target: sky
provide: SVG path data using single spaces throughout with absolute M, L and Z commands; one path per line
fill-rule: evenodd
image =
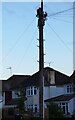
M 1 6 L 1 2 L 0 5 L 1 7 L 2 5 L 2 12 L 0 15 L 2 14 L 2 21 L 0 19 L 0 23 L 2 22 L 2 33 L 0 33 L 0 40 L 2 34 L 2 41 L 0 45 L 0 48 L 2 48 L 2 52 L 1 50 L 0 55 L 1 56 L 3 57 L 0 60 L 0 79 L 6 79 L 10 77 L 11 75 L 16 74 L 20 74 L 31 75 L 38 71 L 39 69 L 39 65 L 37 61 L 38 59 L 39 61 L 39 53 L 38 55 L 39 50 L 37 46 L 39 45 L 39 43 L 37 39 L 39 38 L 38 32 L 38 28 L 37 23 L 38 25 L 38 19 L 36 16 L 36 12 L 40 5 L 40 3 L 38 2 L 3 2 Z M 44 30 L 44 40 L 45 38 L 44 47 L 44 53 L 46 54 L 44 60 L 46 62 L 44 65 L 45 67 L 49 67 L 49 62 L 51 63 L 50 66 L 52 68 L 64 73 L 64 74 L 71 75 L 73 71 L 73 9 L 69 10 L 66 12 L 54 15 L 53 14 L 61 11 L 66 10 L 70 8 L 73 8 L 73 2 L 45 2 L 44 5 L 44 11 L 46 11 L 48 15 L 45 23 Z M 10 72 L 9 66 L 10 67 L 12 68 Z

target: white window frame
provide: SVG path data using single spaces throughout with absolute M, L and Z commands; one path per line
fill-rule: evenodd
M 36 114 L 38 112 L 38 108 L 37 105 L 34 105 L 34 111 Z M 35 111 L 36 107 L 37 109 L 37 111 Z
M 57 105 L 63 110 L 63 106 L 64 108 L 65 106 L 65 111 L 63 111 L 65 113 L 63 114 L 68 114 L 68 102 L 61 102 Z
M 37 87 L 34 86 L 34 95 L 38 95 L 37 94 Z M 36 94 L 35 93 L 36 90 Z
M 67 85 L 67 93 L 73 93 L 73 85 Z
M 31 87 L 27 87 L 26 92 L 26 96 L 30 96 L 37 95 L 38 91 L 37 92 L 38 88 L 35 86 L 29 86 Z M 36 95 L 35 93 L 36 90 Z
M 39 112 L 38 111 L 38 105 L 37 104 L 35 105 L 32 104 L 28 105 L 28 108 L 26 108 L 34 112 L 35 113 Z M 34 110 L 37 108 L 37 111 Z
M 30 96 L 30 87 L 27 87 L 26 92 L 26 96 Z

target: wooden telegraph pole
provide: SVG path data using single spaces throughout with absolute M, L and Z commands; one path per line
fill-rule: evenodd
M 44 52 L 43 39 L 43 28 L 45 24 L 46 16 L 47 18 L 47 13 L 43 11 L 43 0 L 41 0 L 41 8 L 40 6 L 37 10 L 37 15 L 36 15 L 38 18 L 38 22 L 39 36 L 39 66 L 40 76 L 39 80 L 40 78 L 39 89 L 39 114 L 40 118 L 44 118 L 44 105 L 43 92 L 44 85 L 44 81 L 43 77 L 44 79 L 43 75 L 44 61 Z

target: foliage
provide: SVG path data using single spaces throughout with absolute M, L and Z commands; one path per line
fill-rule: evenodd
M 19 111 L 20 113 L 25 110 L 25 104 L 24 103 L 26 99 L 25 94 L 25 90 L 22 88 L 19 89 L 19 92 L 16 93 L 17 97 L 18 96 L 17 106 L 19 109 Z
M 8 108 L 8 115 L 14 115 L 14 108 Z
M 49 117 L 50 118 L 64 118 L 64 115 L 62 109 L 55 104 L 51 103 L 52 104 L 48 105 Z

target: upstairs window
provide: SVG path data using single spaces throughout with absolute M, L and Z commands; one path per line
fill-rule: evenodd
M 72 93 L 73 91 L 73 85 L 68 85 L 67 88 L 67 93 Z
M 31 87 L 31 95 L 33 95 L 33 87 Z
M 75 84 L 73 87 L 73 91 L 75 94 Z
M 26 95 L 29 96 L 38 94 L 37 93 L 37 87 L 33 86 L 29 87 L 28 87 L 26 91 Z
M 37 93 L 37 87 L 34 87 L 34 95 L 38 94 Z
M 30 93 L 30 87 L 28 87 L 26 92 L 26 96 L 27 94 L 29 97 Z

